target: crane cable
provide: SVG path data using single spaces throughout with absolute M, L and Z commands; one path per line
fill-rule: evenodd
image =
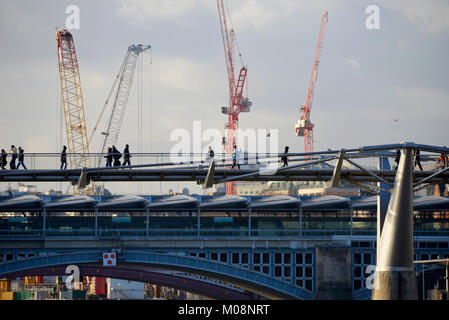
M 243 57 L 240 50 L 239 44 L 237 38 L 235 34 L 235 32 L 232 32 L 234 40 L 235 40 L 236 45 L 241 64 L 243 66 L 245 66 L 243 59 Z M 228 15 L 231 27 L 231 30 L 235 30 L 234 29 L 230 13 L 228 2 L 225 0 L 224 1 Z

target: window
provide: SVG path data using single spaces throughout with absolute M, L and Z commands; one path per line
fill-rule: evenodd
M 275 263 L 277 264 L 281 264 L 282 262 L 282 258 L 281 253 L 275 253 Z
M 227 262 L 227 254 L 225 253 L 221 253 L 220 256 L 220 261 L 223 262 Z
M 265 264 L 269 264 L 270 262 L 270 254 L 268 253 L 264 253 L 263 256 L 263 263 Z
M 282 270 L 280 266 L 276 266 L 275 269 L 275 277 L 281 277 L 282 275 Z
M 291 277 L 291 267 L 289 266 L 284 266 L 284 277 L 289 278 Z
M 312 267 L 306 267 L 305 270 L 305 276 L 308 277 L 312 277 Z
M 312 262 L 312 254 L 310 253 L 306 253 L 305 258 L 305 263 L 307 264 L 311 264 Z
M 371 262 L 371 254 L 367 253 L 366 252 L 363 256 L 364 258 L 364 264 L 370 264 Z
M 260 262 L 260 253 L 254 253 L 253 256 L 253 263 L 255 264 L 259 264 Z

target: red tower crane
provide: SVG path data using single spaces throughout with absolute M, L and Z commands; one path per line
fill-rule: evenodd
M 236 84 L 234 66 L 234 53 L 236 41 L 234 31 L 231 23 L 231 29 L 228 29 L 224 0 L 217 0 L 217 4 L 223 43 L 229 87 L 229 107 L 222 107 L 222 113 L 228 115 L 228 122 L 224 125 L 228 130 L 227 135 L 227 139 L 225 142 L 225 150 L 228 156 L 232 155 L 235 146 L 237 142 L 238 124 L 240 112 L 250 112 L 251 103 L 248 98 L 244 98 L 243 95 L 244 88 L 247 75 L 247 68 L 242 65 Z M 236 195 L 236 181 L 226 183 L 226 194 L 231 195 Z M 239 55 L 241 58 L 241 54 L 239 51 Z
M 328 11 L 326 10 L 322 17 L 319 35 L 314 59 L 312 72 L 306 97 L 306 100 L 304 105 L 300 107 L 300 118 L 297 122 L 295 126 L 295 134 L 298 136 L 304 136 L 304 152 L 313 152 L 313 132 L 314 124 L 311 122 L 310 117 L 318 72 L 320 61 L 321 54 L 324 43 L 324 39 L 327 26 L 328 18 Z

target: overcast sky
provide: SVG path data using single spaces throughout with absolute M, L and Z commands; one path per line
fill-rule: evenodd
M 277 129 L 279 133 L 279 152 L 288 144 L 291 152 L 303 152 L 303 139 L 295 136 L 294 125 L 299 116 L 299 106 L 304 104 L 322 15 L 326 8 L 330 12 L 313 105 L 311 118 L 314 125 L 314 150 L 323 150 L 407 141 L 436 145 L 448 145 L 449 95 L 449 18 L 449 0 L 345 1 L 253 0 L 228 0 L 232 20 L 244 61 L 248 68 L 248 93 L 253 105 L 251 112 L 240 115 L 240 128 Z M 144 58 L 143 152 L 169 152 L 174 143 L 169 138 L 173 129 L 182 128 L 192 132 L 192 121 L 201 120 L 203 129 L 216 128 L 222 131 L 225 117 L 219 110 L 228 103 L 226 70 L 216 0 L 99 0 L 95 1 L 27 0 L 1 0 L 0 21 L 0 82 L 0 146 L 8 151 L 11 144 L 23 146 L 26 152 L 59 152 L 65 141 L 59 93 L 55 28 L 65 28 L 67 5 L 77 5 L 80 10 L 80 30 L 72 30 L 79 61 L 88 132 L 91 132 L 129 45 L 134 43 L 152 44 L 152 65 L 148 54 Z M 137 84 L 136 78 L 118 141 L 119 150 L 128 142 L 133 152 L 138 150 Z M 378 5 L 380 30 L 367 30 L 365 23 L 368 15 L 365 10 L 368 5 Z M 137 192 L 136 187 L 128 184 L 106 186 L 116 193 Z M 159 184 L 144 184 L 143 193 L 160 192 Z M 98 152 L 101 147 L 99 134 L 91 147 L 91 152 Z M 162 184 L 162 190 L 176 188 L 176 184 Z M 1 191 L 8 185 L 1 183 Z

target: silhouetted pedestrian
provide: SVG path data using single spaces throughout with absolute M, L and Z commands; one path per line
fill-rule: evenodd
M 112 146 L 112 151 L 114 163 L 114 167 L 122 165 L 121 164 L 120 159 L 122 156 L 122 154 L 117 150 L 115 146 Z
M 211 160 L 213 160 L 214 156 L 214 152 L 211 146 L 209 146 L 209 148 L 208 155 Z
M 232 169 L 236 166 L 237 166 L 239 170 L 240 169 L 240 165 L 238 163 L 238 155 L 237 146 L 234 146 L 234 151 L 232 156 L 233 158 L 233 166 L 230 168 Z
M 16 169 L 16 164 L 15 162 L 18 156 L 17 152 L 17 148 L 13 145 L 12 145 L 10 150 L 11 158 L 10 165 L 10 169 Z
M 420 149 L 416 150 L 415 159 L 415 167 L 418 166 L 422 172 L 423 170 L 423 169 L 420 162 L 420 150 L 418 150 Z
M 4 171 L 6 169 L 5 167 L 7 164 L 7 154 L 5 150 L 3 149 L 1 149 L 0 165 Z
M 124 150 L 124 159 L 123 166 L 127 165 L 125 164 L 131 165 L 130 160 L 131 155 L 130 154 L 129 150 L 129 146 L 127 143 L 126 146 Z
M 18 170 L 21 164 L 26 171 L 27 169 L 24 163 L 24 151 L 20 145 L 19 148 L 19 149 L 18 161 L 19 159 L 18 163 L 17 168 Z
M 214 160 L 214 155 L 215 155 L 213 150 L 211 146 L 209 146 L 208 153 L 206 158 L 206 162 L 210 163 L 211 165 Z
M 290 147 L 286 146 L 284 151 L 284 155 L 281 158 L 282 162 L 283 160 L 283 165 L 282 167 L 288 166 L 288 159 L 287 154 L 289 150 L 289 148 Z
M 396 151 L 396 156 L 394 161 L 395 161 L 397 165 L 396 166 L 395 170 L 397 170 L 399 165 L 401 155 L 401 151 L 402 150 L 398 149 Z
M 112 167 L 112 159 L 113 157 L 112 152 L 112 148 L 110 147 L 108 147 L 108 152 L 106 156 L 105 155 L 106 161 L 106 167 Z
M 65 170 L 66 168 L 67 170 L 67 151 L 66 153 L 67 147 L 65 146 L 63 146 L 63 150 L 62 150 L 60 159 L 61 163 L 60 170 L 62 170 L 63 168 L 63 166 Z

